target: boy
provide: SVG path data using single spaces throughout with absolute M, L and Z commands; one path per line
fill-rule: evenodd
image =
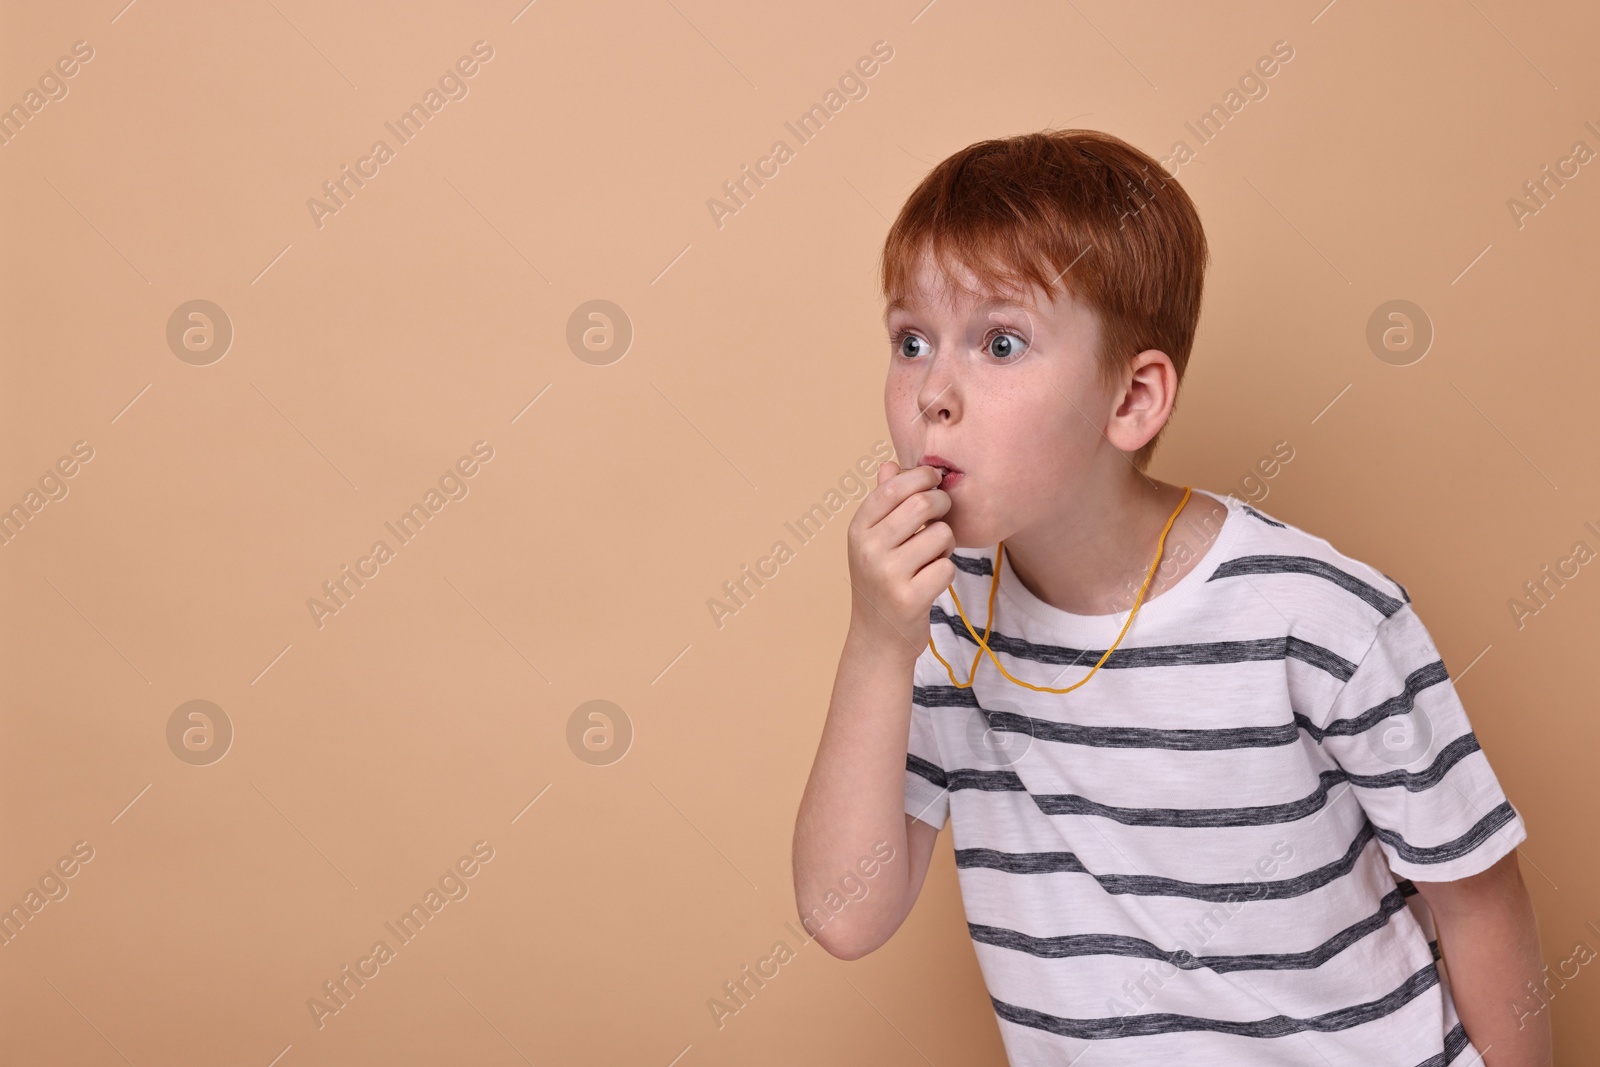
M 913 465 L 886 464 L 848 529 L 853 611 L 822 738 L 795 824 L 794 875 L 799 914 L 831 955 L 854 960 L 886 942 L 912 908 L 938 831 L 949 820 L 969 933 L 1013 1064 L 1333 1065 L 1544 1067 L 1552 1062 L 1548 1014 L 1525 1007 L 1542 968 L 1534 912 L 1513 851 L 1527 832 L 1485 758 L 1429 634 L 1401 584 L 1316 537 L 1233 498 L 1154 481 L 1143 472 L 1175 404 L 1199 315 L 1207 246 L 1193 202 L 1154 160 L 1110 135 L 1073 129 L 978 142 L 938 165 L 912 194 L 887 236 L 883 266 L 890 348 L 884 405 L 897 455 Z M 832 909 L 829 890 L 864 857 L 890 855 L 869 895 Z

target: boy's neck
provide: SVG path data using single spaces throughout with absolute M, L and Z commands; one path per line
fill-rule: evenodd
M 1128 470 L 1128 477 L 1114 481 L 1088 499 L 1064 500 L 1060 511 L 1053 519 L 1005 538 L 1005 556 L 1027 590 L 1044 603 L 1073 614 L 1093 616 L 1130 611 L 1154 559 L 1163 529 L 1182 499 L 1184 489 Z M 1194 490 L 1167 536 L 1161 561 L 1142 602 L 1146 604 L 1178 582 L 1200 562 L 1214 542 L 1228 511 L 1225 504 Z

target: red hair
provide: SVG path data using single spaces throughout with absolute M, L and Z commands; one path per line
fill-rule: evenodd
M 1208 250 L 1198 213 L 1188 195 L 1157 161 L 1113 135 L 1093 130 L 1048 130 L 974 143 L 940 162 L 912 192 L 887 235 L 881 261 L 884 298 L 893 304 L 908 297 L 922 253 L 929 252 L 950 285 L 973 296 L 1018 296 L 1035 285 L 1051 299 L 1063 288 L 1098 314 L 1103 338 L 1096 365 L 1102 385 L 1115 387 L 1134 355 L 1153 348 L 1168 354 L 1182 383 L 1198 322 Z M 957 263 L 969 269 L 986 291 L 975 294 L 959 283 L 950 268 Z M 1146 469 L 1161 435 L 1161 431 L 1132 456 L 1136 469 Z

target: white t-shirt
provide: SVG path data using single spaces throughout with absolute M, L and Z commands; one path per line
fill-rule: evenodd
M 1166 557 L 1205 553 L 1198 566 L 1141 608 L 1119 647 L 1085 685 L 1065 695 L 1032 691 L 1005 679 L 985 654 L 972 687 L 958 687 L 927 648 L 916 663 L 907 759 L 906 812 L 938 828 L 949 819 L 968 926 L 1011 1063 L 1031 1067 L 1181 1064 L 1185 1067 L 1361 1067 L 1479 1062 L 1449 995 L 1430 914 L 1411 881 L 1453 881 L 1482 871 L 1527 838 L 1524 822 L 1502 792 L 1437 651 L 1403 587 L 1377 570 L 1237 499 L 1195 489 L 1229 506 L 1222 527 L 1191 547 L 1168 540 Z M 1014 678 L 1057 689 L 1082 680 L 1122 629 L 1128 612 L 1085 617 L 1043 603 L 1022 585 L 1004 558 L 989 645 Z M 996 551 L 956 550 L 955 590 L 972 628 L 983 634 Z M 946 589 L 930 609 L 934 645 L 964 683 L 978 648 Z

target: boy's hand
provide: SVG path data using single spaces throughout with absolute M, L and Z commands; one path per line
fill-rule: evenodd
M 849 525 L 848 539 L 849 570 L 854 588 L 851 633 L 913 663 L 930 638 L 929 611 L 938 594 L 951 583 L 957 567 L 947 558 L 955 546 L 953 533 L 947 523 L 936 520 L 952 506 L 949 494 L 937 487 L 942 475 L 936 467 L 922 466 L 902 471 L 892 460 L 877 468 L 877 486 L 868 494 Z

